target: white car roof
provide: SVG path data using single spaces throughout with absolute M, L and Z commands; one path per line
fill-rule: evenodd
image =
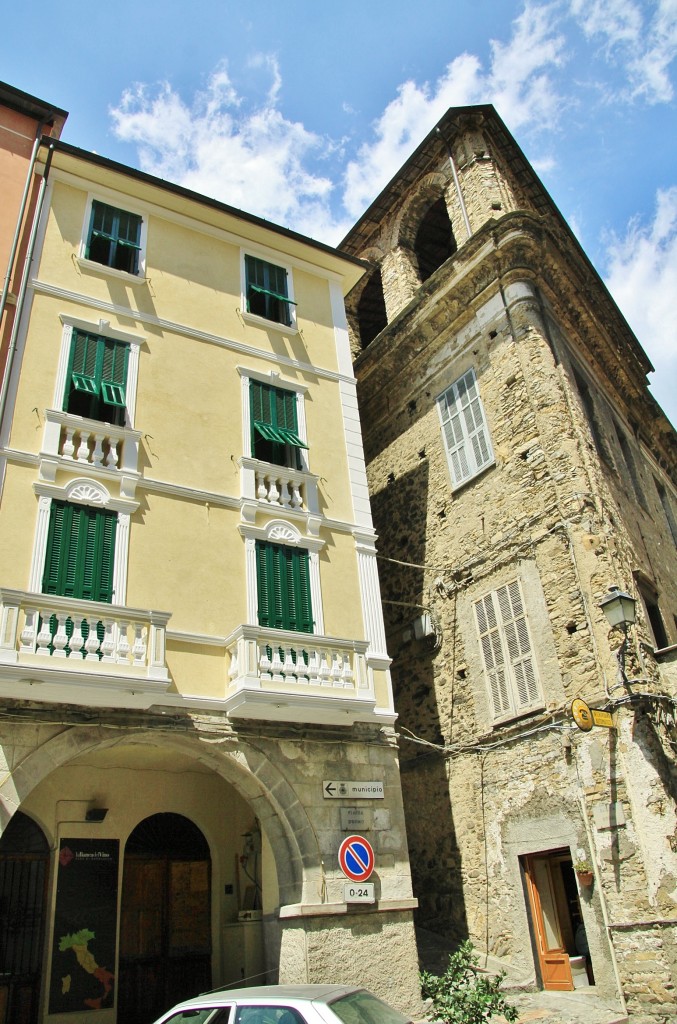
M 224 1005 L 230 1002 L 246 1002 L 252 1004 L 269 1004 L 284 1001 L 285 1003 L 317 1001 L 326 1002 L 353 992 L 362 991 L 360 986 L 316 984 L 305 984 L 301 985 L 275 985 L 213 990 L 177 1004 L 174 1008 L 175 1013 L 186 1007 L 198 1007 L 202 1005 Z

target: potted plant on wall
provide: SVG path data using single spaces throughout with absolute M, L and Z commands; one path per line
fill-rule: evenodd
M 583 887 L 589 887 L 592 885 L 594 876 L 591 863 L 587 857 L 583 849 L 578 849 L 576 853 L 576 858 L 573 862 L 573 868 L 576 874 L 579 884 Z

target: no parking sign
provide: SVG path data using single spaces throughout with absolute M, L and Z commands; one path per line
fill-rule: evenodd
M 369 878 L 374 868 L 374 851 L 368 840 L 358 835 L 350 835 L 344 839 L 339 848 L 338 859 L 341 869 L 348 878 L 356 882 L 362 882 Z

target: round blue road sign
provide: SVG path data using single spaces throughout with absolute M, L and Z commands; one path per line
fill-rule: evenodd
M 339 849 L 338 860 L 342 871 L 348 878 L 355 882 L 366 881 L 370 876 L 374 867 L 374 852 L 370 843 L 364 838 L 358 835 L 351 835 L 344 839 Z

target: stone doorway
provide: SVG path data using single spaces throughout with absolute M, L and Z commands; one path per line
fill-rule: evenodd
M 569 850 L 558 850 L 533 854 L 522 858 L 534 945 L 543 986 L 545 990 L 568 991 L 593 982 L 592 970 L 571 856 Z
M 161 812 L 146 818 L 134 829 L 126 844 L 123 870 L 117 1019 L 128 1024 L 145 1024 L 179 1001 L 211 987 L 211 863 L 208 845 L 200 830 L 183 815 Z

